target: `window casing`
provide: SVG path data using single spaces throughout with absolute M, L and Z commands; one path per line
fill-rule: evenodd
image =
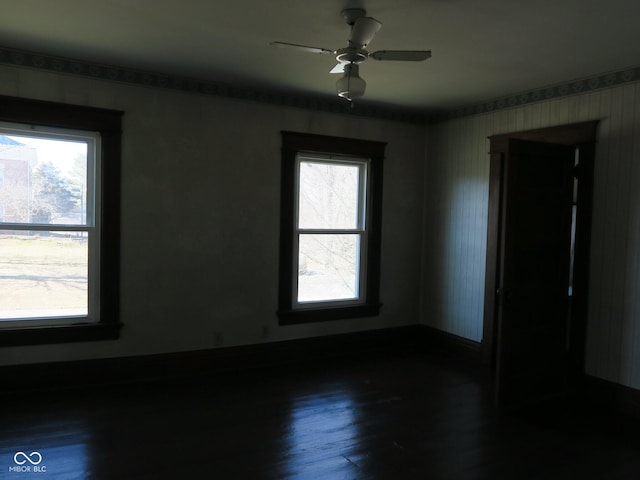
M 119 337 L 119 233 L 120 127 L 122 112 L 108 110 L 0 96 L 0 134 L 8 145 L 6 150 L 22 150 L 4 160 L 0 150 L 0 163 L 5 164 L 2 191 L 3 215 L 0 224 L 0 263 L 5 262 L 4 268 L 8 275 L 0 279 L 4 289 L 14 291 L 0 306 L 0 346 L 6 346 L 114 339 Z M 18 260 L 10 266 L 11 248 L 16 248 Z M 60 148 L 49 160 L 37 157 Z M 32 286 L 17 283 L 19 278 L 31 278 Z M 46 288 L 39 291 L 39 284 L 46 284 Z M 22 292 L 20 299 L 16 293 L 19 287 Z M 72 151 L 59 153 L 71 147 Z
M 287 132 L 283 132 L 282 168 L 281 249 L 279 316 L 281 324 L 287 324 L 378 315 L 379 310 L 380 236 L 382 182 L 382 163 L 385 143 Z

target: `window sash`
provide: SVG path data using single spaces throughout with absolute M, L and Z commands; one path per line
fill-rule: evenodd
M 369 211 L 368 204 L 368 171 L 370 159 L 303 153 L 297 153 L 295 164 L 294 212 L 292 277 L 294 281 L 292 287 L 293 309 L 314 309 L 365 304 L 366 300 L 367 259 L 368 243 L 367 216 Z M 333 228 L 329 227 L 307 228 L 300 228 L 301 180 L 301 165 L 306 162 L 340 166 L 352 166 L 357 167 L 356 217 L 355 228 Z M 300 240 L 303 235 L 345 236 L 352 235 L 358 238 L 356 251 L 355 266 L 355 294 L 353 298 L 329 298 L 317 300 L 300 300 Z
M 315 231 L 330 230 L 334 231 L 345 230 L 357 230 L 363 232 L 366 230 L 368 207 L 367 203 L 368 191 L 368 172 L 370 163 L 370 159 L 348 157 L 333 155 L 329 155 L 302 153 L 296 154 L 295 171 L 295 224 L 294 229 L 298 231 Z M 352 166 L 358 168 L 358 184 L 357 199 L 358 207 L 356 213 L 356 227 L 352 229 L 327 227 L 319 228 L 304 228 L 300 227 L 300 207 L 301 163 L 310 163 L 340 166 Z
M 87 233 L 87 315 L 58 315 L 52 308 L 51 315 L 0 318 L 0 330 L 5 329 L 57 326 L 79 324 L 96 324 L 100 322 L 100 269 L 101 209 L 100 170 L 99 166 L 101 147 L 100 132 L 80 131 L 73 129 L 48 127 L 15 123 L 0 122 L 0 134 L 2 135 L 35 139 L 58 140 L 85 143 L 87 147 L 86 155 L 85 218 L 79 224 L 28 222 L 0 222 L 0 231 L 19 231 Z
M 346 296 L 338 294 L 333 297 L 305 299 L 300 299 L 301 293 L 300 283 L 301 277 L 301 267 L 299 263 L 300 253 L 300 236 L 309 234 L 305 233 L 298 235 L 295 245 L 296 260 L 294 261 L 295 269 L 293 273 L 294 282 L 293 289 L 293 293 L 294 307 L 301 309 L 310 309 L 339 306 L 358 305 L 365 303 L 366 281 L 366 251 L 367 247 L 366 242 L 367 235 L 363 232 L 352 232 L 348 235 L 354 235 L 357 239 L 354 246 L 355 254 L 355 262 L 353 284 L 354 296 Z M 346 232 L 336 233 L 324 231 L 311 235 L 329 236 L 336 235 L 344 235 Z

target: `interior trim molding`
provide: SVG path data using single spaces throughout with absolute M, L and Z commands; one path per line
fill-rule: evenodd
M 447 111 L 430 117 L 432 123 L 476 115 L 495 112 L 524 105 L 591 92 L 630 83 L 640 80 L 640 65 L 621 70 L 609 72 L 531 90 L 500 97 L 483 102 Z
M 7 65 L 140 86 L 166 89 L 188 93 L 223 97 L 324 112 L 375 118 L 413 124 L 431 124 L 459 118 L 499 111 L 528 104 L 580 94 L 630 83 L 640 80 L 640 65 L 623 69 L 507 95 L 454 109 L 444 110 L 423 110 L 393 107 L 388 105 L 371 103 L 366 100 L 354 104 L 345 102 L 333 95 L 315 96 L 252 88 L 247 86 L 233 86 L 226 83 L 166 74 L 57 56 L 0 46 L 0 65 Z
M 265 367 L 316 366 L 369 353 L 397 352 L 402 351 L 442 352 L 468 360 L 481 367 L 481 356 L 480 343 L 422 325 L 411 325 L 382 329 L 285 341 L 184 352 L 98 359 L 0 366 L 0 382 L 3 386 L 2 394 L 94 387 L 126 383 L 188 379 L 206 376 L 234 373 Z
M 486 368 L 482 361 L 482 343 L 465 338 L 424 325 L 411 325 L 383 329 L 269 343 L 204 350 L 150 355 L 4 366 L 0 367 L 0 382 L 3 386 L 0 396 L 33 392 L 98 387 L 128 383 L 180 380 L 192 380 L 206 376 L 236 374 L 259 368 L 302 366 L 319 366 L 369 353 L 375 353 L 411 351 L 436 352 L 459 358 L 482 370 Z M 640 391 L 629 387 L 591 376 L 585 374 L 580 396 L 594 405 L 640 418 Z
M 459 356 L 467 359 L 479 364 L 483 363 L 482 348 L 482 343 L 469 339 L 425 325 L 420 325 L 420 341 L 424 349 L 435 350 Z
M 629 387 L 606 380 L 589 375 L 585 375 L 583 386 L 583 394 L 594 403 L 599 406 L 625 414 L 633 417 L 640 418 L 640 391 Z
M 423 330 L 421 324 L 391 328 L 294 340 L 194 351 L 123 357 L 4 366 L 0 367 L 0 382 L 3 386 L 2 394 L 47 390 L 71 389 L 137 382 L 162 381 L 241 372 L 252 369 L 268 367 L 282 367 L 306 365 L 311 366 L 353 357 L 369 352 L 408 350 L 421 348 Z
M 187 93 L 228 98 L 324 112 L 364 117 L 369 117 L 405 123 L 426 124 L 427 118 L 424 113 L 415 109 L 397 108 L 386 105 L 364 102 L 348 103 L 334 95 L 316 96 L 289 93 L 281 91 L 258 89 L 245 86 L 234 86 L 227 83 L 203 79 L 191 78 L 81 60 L 4 47 L 0 46 L 0 65 L 6 65 L 32 69 L 138 86 L 164 89 Z

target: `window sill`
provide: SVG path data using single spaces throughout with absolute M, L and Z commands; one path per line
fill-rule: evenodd
M 0 330 L 0 347 L 53 344 L 77 342 L 82 342 L 106 340 L 115 340 L 119 338 L 122 324 L 116 323 L 99 323 L 97 324 L 86 324 L 45 327 L 19 328 L 9 328 Z
M 367 304 L 351 306 L 333 307 L 313 309 L 281 310 L 277 312 L 280 325 L 289 325 L 338 320 L 342 320 L 352 318 L 371 317 L 379 315 L 382 304 L 377 303 L 375 304 Z

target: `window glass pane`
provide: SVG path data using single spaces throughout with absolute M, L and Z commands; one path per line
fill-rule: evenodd
M 345 164 L 305 161 L 300 161 L 298 228 L 307 229 L 351 229 L 359 227 L 358 217 L 359 181 L 361 165 L 349 165 Z
M 360 234 L 300 234 L 299 239 L 298 289 L 297 301 L 301 303 L 306 302 L 357 299 L 359 296 L 359 276 Z
M 8 231 L 0 231 L 0 320 L 14 318 L 73 316 L 88 315 L 88 241 L 86 232 L 76 232 Z
M 0 203 L 3 215 L 0 221 L 10 223 L 28 223 L 86 225 L 88 146 L 87 142 L 4 134 L 0 133 L 0 170 L 2 170 L 0 185 Z

